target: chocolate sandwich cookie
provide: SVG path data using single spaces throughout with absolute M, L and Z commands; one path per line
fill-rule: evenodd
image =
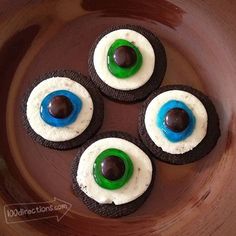
M 107 132 L 97 136 L 89 141 L 81 147 L 80 147 L 72 166 L 73 189 L 76 195 L 81 199 L 88 209 L 104 217 L 121 217 L 132 213 L 138 209 L 144 202 L 150 193 L 154 182 L 155 169 L 150 158 L 150 154 L 145 148 L 140 141 L 123 132 Z
M 153 91 L 159 87 L 165 75 L 167 64 L 165 50 L 159 39 L 151 32 L 139 26 L 131 25 L 121 25 L 112 27 L 100 35 L 93 45 L 88 59 L 90 76 L 94 82 L 106 96 L 117 101 L 128 102 L 136 102 L 144 99 Z
M 220 135 L 219 120 L 215 107 L 209 98 L 201 92 L 188 86 L 180 85 L 169 85 L 161 88 L 152 94 L 150 96 L 143 104 L 139 118 L 139 133 L 143 142 L 154 155 L 160 160 L 172 164 L 185 164 L 196 161 L 209 153 L 215 146 Z
M 97 132 L 103 121 L 103 101 L 102 97 L 90 79 L 77 72 L 69 70 L 58 70 L 52 72 L 46 73 L 37 80 L 25 95 L 22 108 L 23 108 L 23 122 L 26 129 L 32 138 L 39 143 L 47 147 L 60 150 L 72 149 L 81 145 Z

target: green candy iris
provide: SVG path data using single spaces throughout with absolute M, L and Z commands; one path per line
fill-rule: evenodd
M 140 68 L 142 64 L 142 59 L 143 61 L 142 55 L 137 47 L 133 44 L 126 40 L 122 39 L 118 39 L 112 44 L 108 51 L 107 61 L 107 65 L 110 72 L 116 77 L 121 79 L 125 79 L 135 74 Z M 135 51 L 137 58 L 137 59 L 134 65 L 130 67 L 126 68 L 117 65 L 114 59 L 114 55 L 117 48 L 122 47 L 122 46 L 126 46 L 130 47 Z
M 111 148 L 112 149 L 107 149 L 100 153 L 96 159 L 93 166 L 93 175 L 96 182 L 100 187 L 107 189 L 112 190 L 120 188 L 128 182 L 133 173 L 133 164 L 129 156 L 124 152 L 122 150 Z M 102 173 L 101 166 L 101 164 L 105 158 L 109 157 L 110 156 L 115 156 L 123 161 L 125 166 L 125 170 L 123 175 L 120 179 L 114 180 L 110 180 L 104 177 Z

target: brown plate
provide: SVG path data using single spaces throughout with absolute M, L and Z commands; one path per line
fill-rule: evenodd
M 235 157 L 236 149 L 236 101 L 235 97 L 236 85 L 236 36 L 235 23 L 236 2 L 229 0 L 222 1 L 214 0 L 203 1 L 195 0 L 184 1 L 178 0 L 147 0 L 97 1 L 84 0 L 32 1 L 21 0 L 17 1 L 0 1 L 0 105 L 1 109 L 0 124 L 0 235 L 158 235 L 235 235 L 236 229 L 235 221 L 236 217 L 236 161 Z M 95 38 L 104 30 L 112 25 L 127 23 L 141 25 L 159 35 L 167 51 L 168 66 L 164 84 L 181 83 L 192 86 L 203 91 L 211 97 L 220 115 L 222 135 L 215 149 L 205 158 L 192 164 L 181 166 L 173 166 L 156 161 L 158 173 L 153 191 L 143 206 L 135 213 L 119 219 L 110 219 L 102 218 L 90 212 L 72 192 L 71 185 L 70 169 L 76 150 L 62 151 L 50 150 L 35 143 L 26 133 L 22 126 L 20 108 L 22 95 L 37 76 L 51 70 L 63 68 L 78 70 L 87 75 L 88 71 L 87 59 L 89 50 Z M 57 221 L 55 217 L 35 220 L 12 224 L 7 224 L 4 208 L 8 204 L 52 201 L 55 197 L 73 205 L 68 213 Z M 101 131 L 116 130 L 125 131 L 137 136 L 137 123 L 140 104 L 131 105 L 115 103 L 104 98 L 105 104 L 105 120 Z

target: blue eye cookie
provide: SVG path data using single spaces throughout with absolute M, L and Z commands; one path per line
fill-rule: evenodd
M 46 147 L 59 150 L 66 150 L 78 147 L 84 143 L 96 133 L 102 125 L 103 119 L 103 100 L 101 95 L 94 85 L 91 80 L 86 77 L 79 72 L 68 70 L 58 70 L 54 71 L 48 72 L 39 77 L 26 92 L 24 96 L 22 106 L 23 124 L 27 132 L 33 140 Z
M 42 119 L 48 124 L 55 127 L 64 127 L 74 123 L 78 116 L 82 108 L 82 102 L 80 98 L 78 96 L 71 92 L 67 90 L 57 90 L 47 95 L 43 100 L 41 104 L 40 113 Z M 49 107 L 52 100 L 57 97 L 62 97 L 67 98 L 70 103 L 71 103 L 72 107 L 70 114 L 68 114 L 68 116 L 64 118 L 60 118 L 53 116 L 50 112 Z M 60 104 L 55 104 L 58 105 Z
M 191 135 L 195 127 L 196 120 L 195 117 L 190 109 L 183 102 L 176 100 L 170 100 L 161 107 L 157 115 L 156 122 L 158 127 L 162 130 L 163 134 L 169 141 L 174 142 L 178 142 L 184 140 Z M 176 108 L 183 111 L 187 114 L 188 118 L 188 123 L 186 127 L 186 128 L 179 132 L 176 132 L 171 129 L 167 125 L 165 121 L 168 113 L 169 112 L 174 109 L 176 109 Z
M 219 118 L 215 107 L 210 98 L 200 91 L 188 86 L 179 84 L 177 85 L 173 85 L 163 86 L 152 94 L 143 104 L 139 118 L 139 134 L 142 141 L 154 156 L 158 159 L 169 164 L 180 165 L 187 164 L 199 160 L 208 154 L 215 146 L 220 136 L 220 129 Z

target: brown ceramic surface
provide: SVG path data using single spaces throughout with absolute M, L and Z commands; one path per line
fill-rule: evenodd
M 221 1 L 213 0 L 201 1 L 197 0 L 183 1 L 179 0 L 119 1 L 84 0 L 32 1 L 21 0 L 17 1 L 0 1 L 0 109 L 0 235 L 236 235 L 236 181 L 236 161 L 234 157 L 236 150 L 236 127 L 235 123 L 236 105 L 235 93 L 236 87 L 236 31 L 235 24 L 236 2 L 229 0 Z M 220 117 L 222 135 L 215 149 L 206 157 L 195 163 L 182 166 L 173 166 L 156 161 L 157 173 L 154 189 L 145 204 L 135 213 L 119 219 L 104 219 L 90 212 L 74 195 L 71 189 L 70 166 L 76 150 L 66 151 L 49 150 L 33 142 L 22 127 L 20 107 L 23 94 L 31 83 L 42 73 L 61 68 L 78 70 L 87 75 L 87 60 L 90 47 L 97 35 L 109 26 L 124 23 L 136 24 L 144 26 L 159 35 L 167 51 L 168 66 L 164 84 L 181 83 L 192 86 L 203 91 L 211 97 L 215 104 Z M 3 208 L 6 203 L 48 201 L 55 197 L 72 204 L 71 211 L 58 223 L 54 218 L 17 224 L 5 224 Z M 140 104 L 131 105 L 117 104 L 105 98 L 105 120 L 101 131 L 116 130 L 125 131 L 137 136 L 137 121 Z

